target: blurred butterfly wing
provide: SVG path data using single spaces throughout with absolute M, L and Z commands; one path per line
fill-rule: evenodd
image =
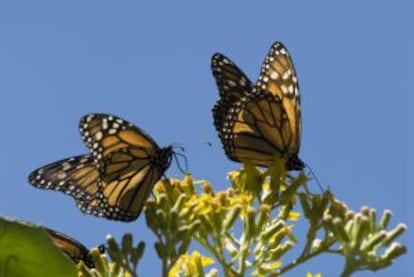
M 221 135 L 221 130 L 223 126 L 225 117 L 231 105 L 242 97 L 251 93 L 253 86 L 251 82 L 245 74 L 228 58 L 220 53 L 217 53 L 212 56 L 211 63 L 211 68 L 216 81 L 220 96 L 220 100 L 214 105 L 212 112 L 213 112 L 214 124 L 220 137 Z
M 286 113 L 280 99 L 264 91 L 257 91 L 256 93 L 242 99 L 234 104 L 230 109 L 229 113 L 226 118 L 227 125 L 222 131 L 224 135 L 222 141 L 226 153 L 229 158 L 237 162 L 249 161 L 256 165 L 267 166 L 275 162 L 275 156 L 282 157 L 287 154 L 285 149 L 288 149 L 290 144 L 294 143 L 289 121 Z
M 147 198 L 155 183 L 159 180 L 166 169 L 169 165 L 169 162 L 159 161 L 160 153 L 164 153 L 150 137 L 141 130 L 124 120 L 114 116 L 99 114 L 91 114 L 84 117 L 81 122 L 81 133 L 85 141 L 92 151 L 97 160 L 100 170 L 100 178 L 99 182 L 102 192 L 99 196 L 99 205 L 104 216 L 109 219 L 128 221 L 132 221 L 138 217 Z M 171 152 L 165 155 L 171 156 Z
M 283 106 L 290 123 L 292 141 L 288 146 L 288 153 L 298 153 L 300 145 L 302 124 L 301 119 L 300 98 L 298 80 L 296 72 L 290 55 L 281 42 L 275 42 L 269 51 L 262 66 L 261 73 L 254 91 L 265 90 L 281 100 Z
M 97 183 L 99 172 L 94 162 L 94 159 L 89 155 L 78 156 L 61 160 L 42 167 L 32 172 L 28 178 L 30 183 L 37 188 L 61 191 L 73 197 L 76 201 L 77 205 L 84 213 L 97 215 L 99 212 L 98 203 L 96 199 L 96 195 L 98 191 L 98 185 Z
M 54 244 L 72 260 L 76 265 L 82 260 L 88 267 L 93 268 L 95 267 L 92 257 L 89 252 L 89 250 L 82 244 L 76 240 L 68 236 L 53 230 L 45 228 L 52 240 Z

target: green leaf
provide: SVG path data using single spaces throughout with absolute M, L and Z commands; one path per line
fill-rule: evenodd
M 16 277 L 39 276 L 48 276 L 73 277 L 77 276 L 77 270 L 75 264 L 62 252 L 54 245 L 46 231 L 40 226 L 33 225 L 10 218 L 0 217 L 0 276 Z

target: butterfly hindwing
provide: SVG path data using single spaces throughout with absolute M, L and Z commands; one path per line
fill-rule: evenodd
M 99 190 L 97 181 L 98 179 L 99 171 L 91 155 L 81 155 L 74 157 L 61 160 L 42 167 L 32 172 L 29 176 L 29 182 L 36 187 L 43 189 L 47 189 L 61 191 L 73 197 L 81 210 L 88 214 L 98 215 L 99 211 L 96 196 Z
M 152 157 L 150 157 L 142 150 L 129 148 L 125 148 L 121 151 L 112 153 L 102 159 L 102 177 L 100 181 L 102 188 L 102 194 L 100 199 L 101 207 L 106 217 L 112 219 L 120 219 L 124 221 L 131 221 L 138 217 L 147 198 L 155 183 L 161 178 L 164 171 L 154 166 L 152 162 Z M 143 156 L 138 157 L 139 153 Z
M 223 129 L 224 137 L 229 138 L 224 141 L 224 148 L 228 156 L 235 161 L 242 161 L 247 160 L 257 165 L 267 166 L 275 161 L 274 156 L 283 156 L 285 152 L 292 140 L 289 123 L 285 110 L 281 104 L 281 100 L 271 95 L 264 91 L 260 91 L 233 104 L 226 118 L 227 126 Z

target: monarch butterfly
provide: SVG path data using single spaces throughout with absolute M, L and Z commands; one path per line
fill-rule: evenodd
M 272 46 L 263 63 L 258 81 L 254 86 L 243 72 L 227 57 L 218 53 L 214 54 L 212 58 L 212 70 L 219 90 L 220 98 L 212 109 L 215 127 L 221 140 L 226 154 L 231 160 L 239 162 L 248 161 L 256 165 L 267 167 L 274 162 L 276 157 L 285 158 L 287 170 L 300 170 L 304 169 L 304 164 L 298 157 L 301 135 L 301 117 L 299 89 L 296 72 L 289 53 L 285 47 L 279 42 L 275 42 Z
M 51 229 L 45 228 L 53 242 L 59 249 L 63 252 L 77 265 L 81 260 L 90 268 L 94 268 L 95 266 L 91 255 L 89 250 L 82 244 L 73 238 L 61 233 Z M 105 253 L 105 248 L 102 244 L 98 248 L 101 253 Z
M 52 163 L 34 171 L 29 176 L 29 182 L 36 187 L 43 189 L 49 189 L 63 192 L 72 196 L 75 200 L 79 209 L 84 213 L 119 221 L 133 221 L 138 217 L 148 196 L 154 185 L 162 176 L 170 165 L 174 154 L 172 145 L 161 149 L 152 138 L 143 131 L 125 120 L 115 116 L 106 114 L 88 114 L 80 120 L 80 133 L 87 147 L 91 150 L 91 154 L 73 157 Z

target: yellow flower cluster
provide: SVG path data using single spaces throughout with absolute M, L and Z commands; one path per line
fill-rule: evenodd
M 232 187 L 224 191 L 217 191 L 205 180 L 194 181 L 189 174 L 183 180 L 173 179 L 163 180 L 156 184 L 154 191 L 156 197 L 147 201 L 145 212 L 148 226 L 152 229 L 158 238 L 156 247 L 159 257 L 164 260 L 166 270 L 174 269 L 173 274 L 178 272 L 187 276 L 183 271 L 202 270 L 209 263 L 196 263 L 197 258 L 210 260 L 197 252 L 189 256 L 188 249 L 192 240 L 197 241 L 214 258 L 218 261 L 228 276 L 241 276 L 248 271 L 256 275 L 263 276 L 273 272 L 281 265 L 279 258 L 293 247 L 296 241 L 292 233 L 293 225 L 289 225 L 300 218 L 300 213 L 293 210 L 296 190 L 307 182 L 307 178 L 301 174 L 295 178 L 288 180 L 286 172 L 279 163 L 279 168 L 272 168 L 263 172 L 258 170 L 253 166 L 246 164 L 241 170 L 230 172 L 229 177 Z M 191 276 L 205 276 L 203 275 L 187 275 Z M 203 266 L 194 267 L 198 264 Z
M 265 171 L 261 171 L 252 165 L 246 164 L 239 170 L 230 172 L 228 176 L 232 186 L 223 191 L 216 191 L 210 183 L 204 180 L 193 180 L 192 175 L 186 175 L 183 180 L 175 179 L 166 179 L 158 182 L 154 188 L 154 197 L 148 200 L 145 207 L 145 216 L 148 226 L 156 236 L 155 250 L 162 263 L 162 276 L 188 276 L 213 277 L 217 276 L 240 277 L 248 275 L 259 276 L 280 276 L 301 264 L 323 253 L 337 254 L 345 257 L 345 266 L 341 276 L 350 276 L 350 273 L 367 268 L 375 270 L 388 266 L 399 256 L 407 252 L 405 247 L 393 241 L 407 229 L 402 223 L 390 231 L 386 231 L 392 212 L 386 211 L 377 223 L 375 210 L 365 207 L 358 213 L 351 210 L 328 190 L 320 194 L 311 193 L 307 187 L 308 177 L 301 172 L 296 176 L 289 176 L 281 162 Z M 123 238 L 121 250 L 113 240 L 108 238 L 108 253 L 114 263 L 112 265 L 96 259 L 97 270 L 103 270 L 105 276 L 136 276 L 136 268 L 144 249 L 143 243 L 139 243 L 136 247 L 132 247 L 132 237 L 127 235 Z M 285 261 L 285 254 L 296 246 L 295 225 L 298 219 L 307 220 L 308 228 L 300 254 L 290 261 Z M 197 242 L 199 251 L 190 251 L 193 242 Z M 111 275 L 105 273 L 121 271 L 124 275 Z M 307 272 L 307 276 L 321 277 L 321 273 L 313 274 Z

